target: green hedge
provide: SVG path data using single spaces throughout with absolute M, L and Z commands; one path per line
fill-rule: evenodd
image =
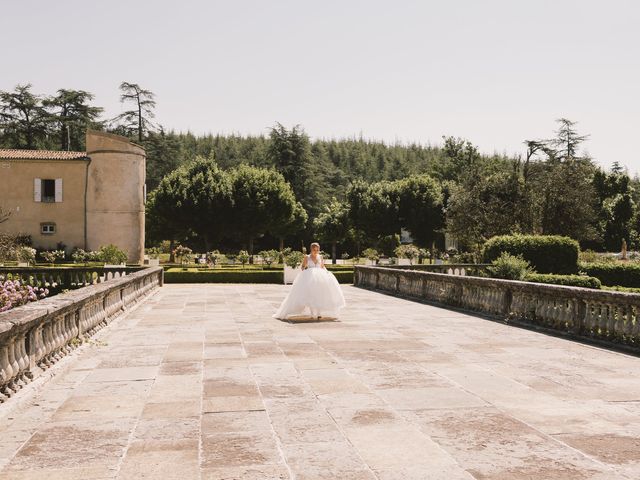
M 343 271 L 332 271 L 339 283 L 344 284 L 349 284 L 353 283 L 354 279 L 354 271 L 352 270 L 345 270 Z
M 258 283 L 283 284 L 283 271 L 274 269 L 270 270 L 258 270 L 254 269 L 238 270 L 220 270 L 210 269 L 206 270 L 202 269 L 190 268 L 185 271 L 181 268 L 171 268 L 164 272 L 164 279 L 165 283 Z M 335 271 L 333 272 L 339 283 L 353 283 L 353 271 Z
M 580 269 L 590 276 L 596 277 L 601 281 L 603 285 L 612 286 L 618 286 L 636 288 L 640 288 L 640 264 L 632 263 L 612 263 L 584 263 L 580 265 Z
M 529 261 L 532 267 L 539 273 L 566 274 L 574 274 L 578 272 L 578 263 L 579 243 L 568 237 L 545 235 L 506 235 L 493 237 L 486 242 L 483 248 L 483 255 L 485 263 L 490 263 L 499 257 L 503 251 L 516 256 L 521 255 L 525 260 Z
M 601 283 L 599 279 L 594 277 L 578 275 L 568 275 L 542 274 L 534 273 L 526 275 L 526 281 L 531 282 L 549 284 L 561 285 L 597 289 L 601 289 Z
M 640 288 L 625 287 L 617 286 L 603 286 L 602 288 L 603 290 L 616 291 L 627 293 L 640 293 Z
M 165 283 L 283 283 L 283 272 L 280 270 L 215 270 L 203 270 L 189 269 L 185 272 L 180 268 L 172 268 L 164 272 L 164 279 Z

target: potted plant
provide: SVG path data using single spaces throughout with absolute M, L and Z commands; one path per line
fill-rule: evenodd
M 298 274 L 302 271 L 301 266 L 304 256 L 303 252 L 297 251 L 288 251 L 284 256 L 284 284 L 293 283 Z
M 367 264 L 372 265 L 376 265 L 380 257 L 378 251 L 372 248 L 367 248 L 362 252 L 363 256 L 367 259 L 369 263 Z
M 420 253 L 419 248 L 412 244 L 404 244 L 406 245 L 401 245 L 395 249 L 395 253 L 398 258 L 398 265 L 413 265 L 414 260 L 419 257 Z
M 160 248 L 156 247 L 152 247 L 148 249 L 147 250 L 147 254 L 149 258 L 148 258 L 147 262 L 149 266 L 158 266 L 160 263 L 160 256 L 161 252 Z
M 191 259 L 192 251 L 189 247 L 181 246 L 183 245 L 178 245 L 173 251 L 175 258 L 179 260 L 183 268 L 186 268 L 189 263 Z

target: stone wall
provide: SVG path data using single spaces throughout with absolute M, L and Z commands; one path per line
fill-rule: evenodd
M 152 267 L 125 276 L 25 305 L 0 314 L 0 402 L 4 401 L 29 381 L 69 352 L 87 338 L 105 326 L 118 315 L 144 298 L 163 283 L 163 269 L 159 267 Z
M 559 331 L 575 336 L 620 345 L 640 351 L 640 295 L 628 293 L 516 281 L 463 276 L 388 268 L 356 266 L 354 282 L 356 286 L 382 291 L 396 295 L 460 308 L 494 316 L 508 320 Z

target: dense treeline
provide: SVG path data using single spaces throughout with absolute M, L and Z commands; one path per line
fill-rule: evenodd
M 376 246 L 382 250 L 391 249 L 401 228 L 410 231 L 416 243 L 429 248 L 434 243 L 442 249 L 445 232 L 458 239 L 462 249 L 477 250 L 480 244 L 492 236 L 513 233 L 559 234 L 575 238 L 586 248 L 618 250 L 624 238 L 634 248 L 640 247 L 640 181 L 630 177 L 617 162 L 611 171 L 604 171 L 581 151 L 587 136 L 578 134 L 574 122 L 561 118 L 554 136 L 547 140 L 525 140 L 522 156 L 482 155 L 470 141 L 452 137 L 444 138 L 442 146 L 393 144 L 356 138 L 311 140 L 301 127 L 286 128 L 278 123 L 265 136 L 205 135 L 168 131 L 152 122 L 156 105 L 153 93 L 133 83 L 121 83 L 121 99 L 129 108 L 114 119 L 101 118 L 102 109 L 91 104 L 93 97 L 89 92 L 60 89 L 54 96 L 32 94 L 30 85 L 20 85 L 10 92 L 0 92 L 0 148 L 84 149 L 84 131 L 88 128 L 103 129 L 128 136 L 143 146 L 147 153 L 147 178 L 152 207 L 157 204 L 152 196 L 162 190 L 163 179 L 180 177 L 189 184 L 189 169 L 206 161 L 207 167 L 230 173 L 229 182 L 246 166 L 277 171 L 290 187 L 299 210 L 295 221 L 279 230 L 274 224 L 249 234 L 228 233 L 233 229 L 244 232 L 242 225 L 255 219 L 237 214 L 222 223 L 203 212 L 198 218 L 219 226 L 220 234 L 205 238 L 195 225 L 163 225 L 155 211 L 148 216 L 158 224 L 149 226 L 150 241 L 164 239 L 190 243 L 199 250 L 218 245 L 229 249 L 244 247 L 255 241 L 264 249 L 283 243 L 296 246 L 317 236 L 350 253 L 362 246 Z M 265 173 L 253 170 L 243 172 L 256 178 Z M 214 188 L 205 182 L 201 188 Z

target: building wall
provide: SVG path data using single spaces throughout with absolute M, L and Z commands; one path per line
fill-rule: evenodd
M 127 251 L 131 263 L 142 263 L 144 255 L 145 201 L 145 152 L 141 147 L 132 143 L 124 137 L 100 132 L 87 132 L 87 154 L 91 159 L 89 170 L 87 205 L 88 231 L 87 246 L 90 250 L 94 250 L 105 244 L 113 243 Z
M 8 221 L 0 224 L 0 232 L 31 235 L 34 247 L 54 250 L 59 242 L 65 243 L 69 252 L 74 247 L 84 248 L 84 204 L 85 172 L 87 160 L 10 160 L 0 159 L 0 206 L 12 212 Z M 34 201 L 34 178 L 49 179 L 62 178 L 62 202 L 50 203 Z M 52 234 L 41 234 L 41 222 L 52 222 L 56 224 L 56 232 Z

